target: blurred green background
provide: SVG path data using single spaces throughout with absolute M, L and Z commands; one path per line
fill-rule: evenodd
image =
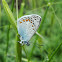
M 51 61 L 49 62 L 62 62 L 62 45 L 61 47 L 62 43 L 61 44 L 62 40 L 62 0 L 18 0 L 18 16 L 19 18 L 24 15 L 35 14 L 37 14 L 41 16 L 42 20 L 42 25 L 39 32 L 42 37 L 41 37 L 36 34 L 34 34 L 34 35 L 30 41 L 31 45 L 30 46 L 26 46 L 26 44 L 22 51 L 22 62 L 48 62 L 50 59 L 51 57 Z M 15 52 L 16 50 L 15 46 L 16 40 L 16 33 L 13 27 L 9 22 L 8 20 L 10 19 L 8 18 L 5 11 L 3 7 L 2 1 L 0 0 L 0 62 L 6 62 L 4 61 L 9 62 L 16 62 L 16 52 Z M 17 18 L 16 9 L 16 0 L 6 0 L 6 1 L 8 4 L 8 5 L 12 11 L 12 5 L 13 1 L 14 1 L 14 5 L 13 10 L 12 12 L 16 22 Z M 44 46 L 40 46 L 40 44 L 42 45 Z M 7 53 L 7 57 L 5 56 Z

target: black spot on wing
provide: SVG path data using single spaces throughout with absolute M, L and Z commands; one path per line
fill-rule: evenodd
M 40 20 L 41 22 L 41 17 Z

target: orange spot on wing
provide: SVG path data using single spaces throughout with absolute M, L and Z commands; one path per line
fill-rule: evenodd
M 32 21 L 31 22 L 32 24 Z
M 32 26 L 33 28 L 33 25 Z
M 21 22 L 20 22 L 18 23 L 23 23 Z
M 31 20 L 29 19 L 28 19 L 29 21 Z
M 23 20 L 24 22 L 26 21 L 24 20 Z
M 28 21 L 28 19 L 25 20 Z

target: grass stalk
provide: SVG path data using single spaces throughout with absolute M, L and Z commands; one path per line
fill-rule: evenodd
M 60 21 L 62 20 L 60 19 L 56 16 L 56 15 L 53 7 L 51 6 L 50 6 L 52 9 L 53 14 L 54 12 L 55 17 L 59 24 L 62 31 L 62 26 Z
M 20 40 L 20 36 L 17 32 L 17 37 L 16 48 L 16 61 L 18 62 L 22 62 L 22 45 L 17 41 L 22 41 Z M 17 18 L 18 20 L 18 0 L 16 0 L 16 6 Z
M 9 44 L 9 40 L 10 28 L 10 22 L 7 28 L 7 41 L 6 52 L 6 56 L 7 56 Z M 11 12 L 12 11 L 13 13 L 14 4 L 14 0 L 12 0 Z M 6 59 L 7 61 L 7 58 Z
M 22 45 L 18 42 L 16 42 L 16 62 L 22 62 Z M 20 41 L 20 35 L 18 33 L 17 35 L 16 38 L 17 36 L 17 41 Z
M 38 32 L 41 32 L 42 25 L 44 22 L 47 14 L 48 8 L 49 7 L 47 7 L 43 17 L 42 21 L 38 30 Z M 29 58 L 29 62 L 30 60 L 30 59 L 33 53 L 35 46 L 36 42 L 38 38 L 38 35 L 37 35 L 32 48 Z
M 10 23 L 11 23 L 17 33 L 17 28 L 16 24 L 15 19 L 7 3 L 5 0 L 2 0 L 3 6 L 7 16 L 8 16 L 8 19 Z
M 36 8 L 36 1 L 34 0 L 32 0 L 32 5 L 33 9 Z
M 1 4 L 0 6 L 0 27 L 1 25 Z
M 23 16 L 23 12 L 25 3 L 23 2 L 22 1 L 19 13 L 19 17 Z
M 38 31 L 40 34 L 42 27 L 42 26 L 45 20 L 48 10 L 49 6 L 47 6 L 46 10 L 43 17 L 40 25 Z
M 7 3 L 5 0 L 2 0 L 3 6 L 7 16 L 8 16 L 9 20 L 9 21 L 12 25 L 16 32 L 18 33 L 17 29 L 17 25 L 16 24 L 15 19 Z M 21 55 L 22 57 L 21 53 L 22 49 L 21 45 L 17 42 L 16 43 L 16 48 L 17 52 L 16 56 L 18 59 L 18 61 L 16 62 L 21 62 Z M 17 41 L 20 41 L 18 35 L 17 37 Z
M 61 42 L 59 45 L 52 54 L 52 56 L 51 54 L 48 62 L 51 62 L 52 59 L 61 46 L 62 44 Z
M 28 60 L 28 56 L 25 46 L 23 46 L 23 49 L 26 55 L 26 56 Z
M 16 8 L 17 20 L 18 18 L 18 0 L 16 0 Z

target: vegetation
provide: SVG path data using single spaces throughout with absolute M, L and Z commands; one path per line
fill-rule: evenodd
M 62 62 L 62 1 L 60 0 L 0 0 L 0 62 Z M 29 42 L 30 42 L 30 46 L 25 46 L 27 45 L 21 46 L 18 41 L 20 41 L 19 37 L 21 36 L 18 34 L 17 27 L 17 19 L 24 15 L 28 15 L 30 14 L 37 14 L 41 16 L 42 20 L 42 21 L 38 30 L 37 31 L 40 35 L 40 36 L 35 33 L 34 35 Z

